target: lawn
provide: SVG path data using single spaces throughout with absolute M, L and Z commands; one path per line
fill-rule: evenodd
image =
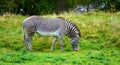
M 64 47 L 65 51 L 63 52 L 62 53 L 60 47 L 59 43 L 59 39 L 57 42 L 53 51 L 50 51 L 50 49 L 53 37 L 40 37 L 39 35 L 35 34 L 32 44 L 33 48 L 33 52 L 29 52 L 29 50 L 25 52 L 23 50 L 23 44 L 22 35 L 21 31 L 22 25 L 23 20 L 29 16 L 24 16 L 16 14 L 7 14 L 9 13 L 0 16 L 0 65 L 120 65 L 120 12 L 114 13 L 93 12 L 92 12 L 80 14 L 77 14 L 73 12 L 68 12 L 70 13 L 64 13 L 60 15 L 51 14 L 45 15 L 41 15 L 41 17 L 52 18 L 59 17 L 63 17 L 70 20 L 76 24 L 79 28 L 82 34 L 82 36 L 79 43 L 79 50 L 77 51 L 73 51 L 71 46 L 69 38 L 66 35 L 64 38 Z

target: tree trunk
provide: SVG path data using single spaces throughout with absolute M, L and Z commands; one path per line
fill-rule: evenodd
M 88 0 L 87 5 L 87 12 L 89 12 L 89 7 L 90 1 Z
M 63 12 L 68 10 L 67 7 L 66 0 L 56 0 L 56 14 L 60 14 L 63 13 Z

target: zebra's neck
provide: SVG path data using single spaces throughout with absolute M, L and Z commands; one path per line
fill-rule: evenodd
M 77 36 L 81 37 L 81 33 L 77 26 L 69 20 L 65 19 L 61 17 L 57 17 L 59 18 L 67 22 L 62 23 L 65 24 L 65 28 L 66 34 L 69 38 L 74 39 L 72 38 L 76 38 L 76 36 L 79 37 Z
M 70 38 L 72 39 L 76 37 L 76 32 L 80 32 L 79 31 L 76 25 L 73 23 L 69 21 L 67 21 L 66 24 L 66 35 Z

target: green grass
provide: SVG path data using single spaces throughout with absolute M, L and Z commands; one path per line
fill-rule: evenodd
M 52 18 L 60 16 L 68 19 L 75 23 L 79 28 L 81 30 L 82 36 L 79 43 L 79 51 L 76 52 L 72 50 L 72 48 L 70 44 L 69 38 L 65 36 L 64 39 L 64 45 L 65 51 L 63 52 L 60 51 L 59 43 L 59 39 L 57 42 L 53 51 L 50 51 L 51 44 L 53 37 L 40 37 L 39 35 L 35 34 L 32 44 L 33 46 L 33 52 L 28 52 L 30 51 L 24 52 L 23 49 L 23 43 L 21 30 L 22 22 L 24 19 L 28 17 L 29 16 L 24 16 L 12 14 L 5 14 L 2 16 L 0 16 L 0 65 L 120 65 L 120 12 L 114 13 L 109 13 L 97 12 L 99 13 L 94 12 L 79 14 L 75 14 L 77 13 L 69 12 L 71 13 L 66 13 L 59 15 L 51 14 L 53 15 L 44 15 L 41 17 L 48 17 Z

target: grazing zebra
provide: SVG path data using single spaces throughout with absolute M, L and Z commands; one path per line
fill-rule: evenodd
M 73 50 L 78 50 L 78 45 L 79 39 L 81 35 L 81 34 L 77 26 L 71 22 L 67 20 L 64 20 L 66 19 L 60 17 L 56 18 L 43 18 L 35 16 L 32 16 L 27 18 L 23 21 L 22 30 L 24 41 L 24 47 L 26 51 L 26 45 L 28 45 L 30 51 L 32 51 L 32 46 L 31 44 L 33 35 L 35 34 L 33 33 L 37 33 L 41 35 L 42 36 L 53 36 L 54 38 L 52 42 L 51 50 L 53 50 L 55 44 L 57 39 L 59 38 L 60 39 L 60 43 L 61 51 L 65 50 L 63 48 L 63 36 L 66 35 L 71 39 L 71 44 L 73 48 Z

